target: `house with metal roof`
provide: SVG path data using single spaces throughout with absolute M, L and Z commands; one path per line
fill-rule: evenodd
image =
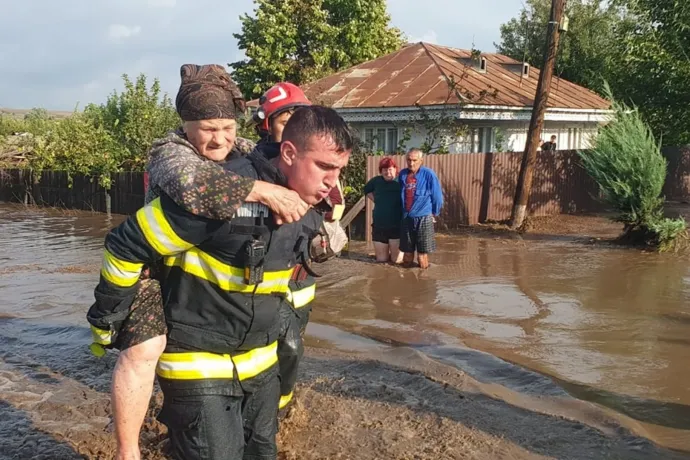
M 464 128 L 443 140 L 450 153 L 524 151 L 539 74 L 538 69 L 502 55 L 469 51 L 420 42 L 408 45 L 395 52 L 339 72 L 304 86 L 305 91 L 312 102 L 332 107 L 359 132 L 363 141 L 372 149 L 392 153 L 398 151 L 403 140 L 406 148 L 421 146 L 435 129 L 431 120 L 457 120 Z M 590 90 L 554 76 L 548 102 L 542 139 L 547 140 L 553 135 L 557 136 L 557 149 L 572 149 L 587 148 L 591 138 L 610 115 L 609 102 Z

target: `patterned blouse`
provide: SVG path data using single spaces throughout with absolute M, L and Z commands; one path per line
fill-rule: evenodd
M 186 138 L 181 129 L 168 134 L 165 138 L 155 141 L 149 154 L 147 169 L 149 176 L 149 187 L 146 197 L 146 203 L 156 198 L 163 192 L 170 196 L 177 204 L 194 214 L 213 219 L 226 220 L 231 218 L 252 190 L 254 179 L 242 177 L 233 172 L 225 170 L 221 164 L 204 158 Z M 243 138 L 237 138 L 233 150 L 229 156 L 245 155 L 251 152 L 256 145 L 251 141 Z

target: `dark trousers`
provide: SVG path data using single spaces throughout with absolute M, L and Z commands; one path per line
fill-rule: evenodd
M 201 381 L 200 388 L 196 390 L 187 381 L 180 385 L 170 380 L 160 379 L 164 395 L 163 407 L 158 417 L 159 421 L 167 426 L 173 458 L 179 460 L 275 460 L 278 453 L 275 440 L 278 424 L 277 417 L 280 386 L 277 374 L 271 370 L 272 377 L 264 379 L 260 385 L 251 385 L 252 392 L 242 391 L 243 396 L 231 396 L 223 394 L 205 394 L 223 392 L 202 386 L 209 381 Z M 234 390 L 228 393 L 238 393 Z
M 296 383 L 299 368 L 299 364 L 303 356 L 304 350 L 302 335 L 302 331 L 306 326 L 311 308 L 310 304 L 297 310 L 293 309 L 286 301 L 281 308 L 281 321 L 282 327 L 277 349 L 280 377 L 280 390 L 281 396 L 286 397 L 293 391 Z
M 429 215 L 421 217 L 407 217 L 403 218 L 401 226 L 400 246 L 400 250 L 405 253 L 414 253 L 416 250 L 418 254 L 426 254 L 434 252 L 435 248 L 435 234 L 433 216 Z

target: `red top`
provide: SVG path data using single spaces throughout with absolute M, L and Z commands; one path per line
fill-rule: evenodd
M 414 198 L 417 184 L 417 180 L 414 174 L 410 173 L 406 178 L 405 189 L 405 208 L 407 212 L 410 212 L 414 203 Z

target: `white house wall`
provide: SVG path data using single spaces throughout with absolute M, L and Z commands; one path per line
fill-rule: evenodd
M 523 151 L 527 140 L 527 134 L 530 122 L 514 121 L 468 121 L 467 125 L 470 129 L 475 128 L 475 142 L 480 132 L 478 128 L 484 128 L 485 140 L 490 144 L 489 151 Z M 576 149 L 589 148 L 592 138 L 597 133 L 598 123 L 568 122 L 560 122 L 546 121 L 541 137 L 543 143 L 553 135 L 557 135 L 557 149 Z M 350 125 L 358 131 L 363 140 L 365 128 L 398 127 L 398 139 L 403 139 L 405 126 L 399 123 L 387 123 L 383 122 L 371 123 L 350 123 Z M 406 143 L 406 148 L 419 147 L 426 141 L 426 130 L 420 126 L 413 127 L 408 126 L 410 138 Z M 450 142 L 449 149 L 451 153 L 468 153 L 472 150 L 468 145 L 474 145 L 474 149 L 478 151 L 478 142 L 462 144 L 462 138 L 454 142 Z M 497 143 L 499 136 L 504 137 L 500 148 Z M 489 134 L 489 127 L 494 130 Z

